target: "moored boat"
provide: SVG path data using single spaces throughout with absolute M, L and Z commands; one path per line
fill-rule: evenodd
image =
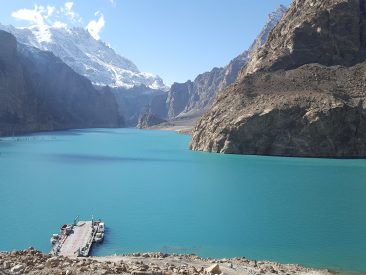
M 96 243 L 99 243 L 103 241 L 104 237 L 104 233 L 99 232 L 97 233 L 96 234 L 94 240 Z
M 98 220 L 93 223 L 95 232 L 95 235 L 93 240 L 95 243 L 99 243 L 103 241 L 104 237 L 105 229 L 105 223 L 100 220 Z
M 52 245 L 56 244 L 59 240 L 60 236 L 59 234 L 53 234 L 50 240 L 50 241 Z

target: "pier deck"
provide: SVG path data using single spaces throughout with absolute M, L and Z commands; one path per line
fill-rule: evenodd
M 93 243 L 100 243 L 104 240 L 105 224 L 101 220 L 79 221 L 79 217 L 77 217 L 72 224 L 64 224 L 60 229 L 60 234 L 53 234 L 51 239 L 52 247 L 50 254 L 56 256 L 79 257 L 87 257 L 90 255 Z
M 85 247 L 89 243 L 90 245 L 93 239 L 92 224 L 92 222 L 90 221 L 79 221 L 73 228 L 73 233 L 67 236 L 66 235 L 63 241 L 62 239 L 62 245 L 59 252 L 59 255 L 73 257 L 78 256 L 78 252 L 79 248 Z M 88 255 L 91 246 L 91 244 L 88 250 Z

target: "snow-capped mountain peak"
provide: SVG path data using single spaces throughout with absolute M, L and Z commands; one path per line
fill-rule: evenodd
M 16 28 L 12 26 L 6 26 L 0 25 L 0 28 L 13 34 L 20 43 L 38 48 L 42 50 L 52 52 L 78 73 L 90 79 L 96 85 L 108 85 L 112 87 L 120 87 L 131 88 L 135 86 L 143 85 L 155 89 L 167 90 L 168 88 L 160 77 L 150 73 L 140 72 L 137 66 L 131 61 L 126 58 L 119 55 L 109 46 L 101 40 L 95 40 L 86 29 L 77 27 L 71 28 L 67 28 L 64 26 L 39 26 L 35 25 L 27 28 Z

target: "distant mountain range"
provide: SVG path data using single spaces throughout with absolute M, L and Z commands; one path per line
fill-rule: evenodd
M 115 96 L 119 107 L 120 115 L 124 117 L 127 125 L 135 127 L 140 119 L 140 125 L 147 125 L 152 126 L 151 123 L 160 121 L 182 119 L 188 118 L 191 124 L 202 115 L 212 104 L 218 92 L 228 86 L 234 83 L 241 69 L 248 61 L 252 53 L 257 49 L 263 46 L 272 30 L 277 24 L 288 9 L 281 5 L 276 10 L 269 14 L 268 19 L 261 31 L 252 44 L 249 49 L 233 59 L 225 67 L 213 69 L 196 77 L 194 81 L 188 81 L 184 83 L 174 83 L 168 91 L 161 89 L 152 89 L 144 85 L 136 86 L 132 88 L 124 88 L 122 87 L 110 89 Z M 157 119 L 151 120 L 152 116 Z M 149 119 L 149 121 L 142 121 L 145 119 Z
M 194 81 L 190 80 L 184 83 L 174 83 L 166 95 L 166 113 L 162 118 L 161 115 L 161 104 L 152 104 L 149 112 L 161 118 L 171 120 L 171 119 L 189 117 L 199 117 L 211 106 L 218 92 L 228 86 L 234 83 L 242 67 L 246 64 L 253 53 L 264 45 L 268 38 L 270 33 L 281 19 L 287 10 L 286 6 L 280 5 L 277 9 L 268 16 L 268 19 L 262 30 L 249 49 L 245 51 L 234 59 L 226 66 L 222 68 L 215 68 L 208 72 L 198 75 Z M 161 96 L 160 97 L 159 101 L 162 101 Z
M 267 40 L 270 32 L 287 10 L 281 5 L 269 18 L 262 31 L 250 48 L 235 58 L 225 67 L 217 68 L 197 76 L 195 80 L 182 83 L 174 83 L 171 88 L 167 87 L 159 76 L 147 73 L 141 73 L 133 62 L 119 55 L 106 44 L 93 38 L 88 31 L 80 28 L 67 29 L 50 27 L 44 28 L 35 27 L 22 28 L 0 25 L 2 38 L 0 48 L 4 48 L 6 52 L 0 52 L 0 69 L 5 73 L 0 80 L 0 135 L 5 135 L 45 130 L 93 127 L 113 127 L 145 125 L 188 116 L 198 118 L 210 107 L 219 91 L 234 83 L 241 69 L 248 61 L 253 51 L 261 47 Z M 11 52 L 11 59 L 7 56 Z
M 131 88 L 135 86 L 144 85 L 152 89 L 167 90 L 168 88 L 160 77 L 150 73 L 140 72 L 136 65 L 131 61 L 119 55 L 110 47 L 105 43 L 99 40 L 95 40 L 86 29 L 80 28 L 67 28 L 43 27 L 34 26 L 26 28 L 16 28 L 12 26 L 5 26 L 0 24 L 0 29 L 4 30 L 13 34 L 17 39 L 19 43 L 37 48 L 44 51 L 50 51 L 68 65 L 76 72 L 88 78 L 95 85 L 116 87 Z
M 215 68 L 211 71 L 199 75 L 193 82 L 189 81 L 182 84 L 173 84 L 169 92 L 167 103 L 168 105 L 168 118 L 170 119 L 183 116 L 199 116 L 203 114 L 207 108 L 211 106 L 217 93 L 224 88 L 234 83 L 241 69 L 248 61 L 253 52 L 257 49 L 262 47 L 266 42 L 270 33 L 281 19 L 287 10 L 286 6 L 280 5 L 277 9 L 268 16 L 268 19 L 262 30 L 249 49 L 233 59 L 228 65 L 222 68 Z

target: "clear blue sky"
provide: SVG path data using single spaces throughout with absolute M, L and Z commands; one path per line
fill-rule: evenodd
M 35 13 L 42 13 L 45 22 L 48 23 L 47 12 L 42 7 L 56 7 L 51 16 L 53 21 L 67 22 L 69 26 L 74 25 L 85 27 L 92 20 L 98 21 L 103 13 L 104 23 L 100 20 L 97 28 L 100 38 L 111 45 L 117 52 L 133 61 L 141 71 L 151 72 L 160 75 L 168 85 L 174 82 L 183 82 L 189 79 L 194 79 L 198 74 L 209 70 L 216 66 L 223 66 L 249 46 L 260 30 L 267 19 L 267 15 L 281 4 L 288 6 L 292 0 L 143 0 L 34 0 L 0 0 L 0 23 L 18 26 L 27 26 L 31 23 L 18 18 L 30 14 L 17 13 L 18 19 L 14 17 L 14 11 L 21 9 L 34 9 L 35 5 L 39 5 Z M 70 10 L 65 7 L 65 2 L 74 2 Z M 40 20 L 37 16 L 34 20 Z

